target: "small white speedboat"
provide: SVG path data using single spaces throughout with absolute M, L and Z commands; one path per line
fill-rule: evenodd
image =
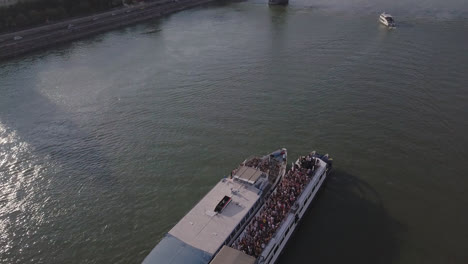
M 390 14 L 384 12 L 380 15 L 379 20 L 382 24 L 390 28 L 394 28 L 395 26 L 395 22 L 393 18 Z

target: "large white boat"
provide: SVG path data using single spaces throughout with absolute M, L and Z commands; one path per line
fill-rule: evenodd
M 177 223 L 144 260 L 143 263 L 192 264 L 274 264 L 324 182 L 332 166 L 332 159 L 327 155 L 322 155 L 312 152 L 308 155 L 299 158 L 286 174 L 287 149 L 280 149 L 266 156 L 247 159 L 236 169 L 232 171 L 230 176 L 223 179 L 186 215 Z
M 389 14 L 384 12 L 380 15 L 379 20 L 383 25 L 384 25 L 390 28 L 394 28 L 395 27 L 395 23 L 393 17 Z
M 143 261 L 143 263 L 184 264 L 206 264 L 213 260 L 225 245 L 231 245 L 234 241 L 243 231 L 252 218 L 265 203 L 285 174 L 287 161 L 287 150 L 283 148 L 262 157 L 252 157 L 243 162 L 226 177 L 222 179 L 173 227 Z M 232 249 L 233 251 L 246 256 L 240 256 L 251 259 L 251 257 Z M 226 254 L 225 248 L 220 256 Z
M 324 182 L 332 166 L 332 159 L 327 155 L 321 155 L 313 152 L 308 155 L 301 157 L 295 162 L 263 206 L 238 238 L 230 247 L 229 252 L 233 249 L 239 251 L 238 255 L 244 254 L 253 257 L 255 261 L 248 264 L 271 264 L 275 263 L 302 218 Z M 218 255 L 211 264 L 231 263 L 228 258 L 221 259 L 217 263 Z

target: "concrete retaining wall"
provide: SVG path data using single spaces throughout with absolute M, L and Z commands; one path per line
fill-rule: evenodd
M 182 10 L 213 1 L 214 0 L 161 0 L 156 2 L 152 2 L 142 5 L 107 12 L 87 17 L 75 19 L 63 22 L 22 31 L 8 34 L 0 35 L 0 60 L 11 58 L 36 50 L 46 48 L 51 46 L 68 42 L 92 35 L 150 19 L 159 17 Z

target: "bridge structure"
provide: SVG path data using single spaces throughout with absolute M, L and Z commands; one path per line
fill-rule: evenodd
M 287 5 L 289 2 L 289 0 L 268 0 L 269 5 Z

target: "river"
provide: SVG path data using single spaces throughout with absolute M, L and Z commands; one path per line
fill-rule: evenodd
M 468 259 L 468 209 L 467 180 L 468 148 L 468 9 L 466 1 L 404 1 L 393 4 L 387 1 L 291 0 L 289 7 L 270 7 L 263 1 L 231 2 L 205 6 L 0 63 L 0 263 L 139 263 L 177 221 L 223 177 L 248 156 L 265 154 L 279 147 L 288 147 L 290 160 L 313 150 L 330 153 L 334 160 L 335 170 L 281 257 L 280 263 L 466 263 Z M 389 30 L 377 23 L 381 11 L 392 12 L 398 24 L 396 30 Z

